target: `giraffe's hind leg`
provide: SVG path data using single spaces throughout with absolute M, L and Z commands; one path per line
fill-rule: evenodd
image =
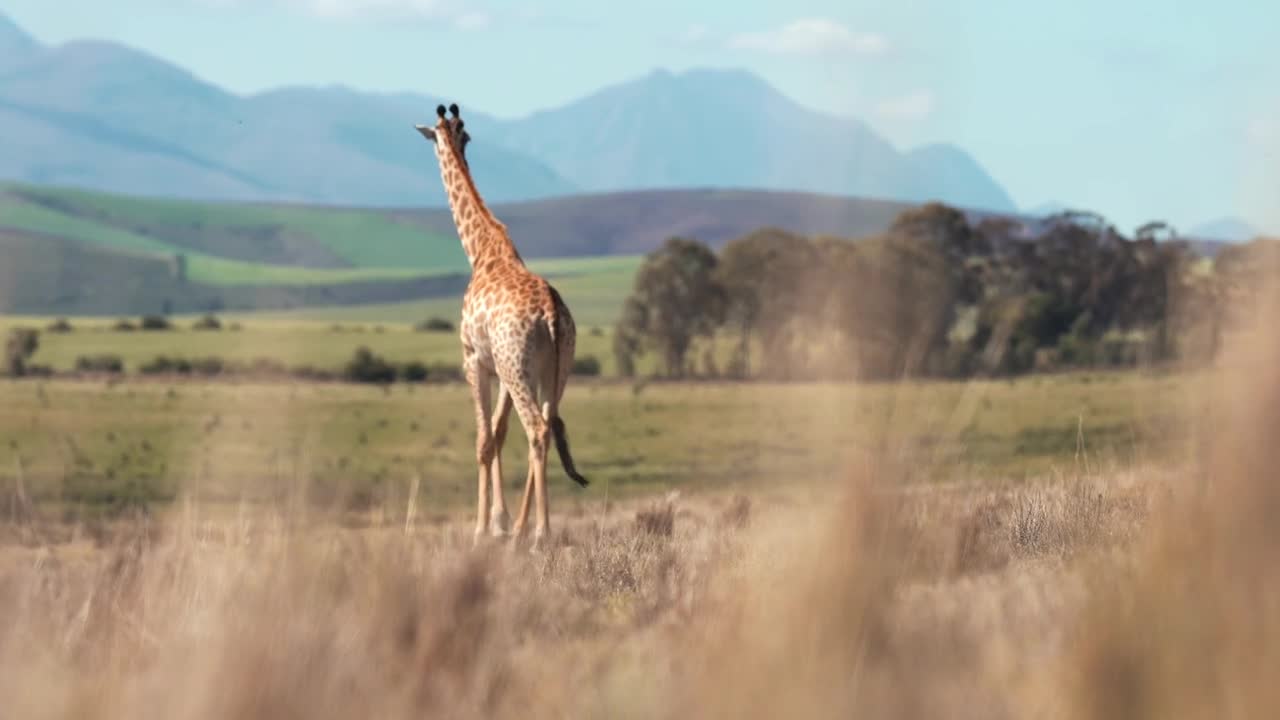
M 465 367 L 466 378 L 470 386 L 475 407 L 477 432 L 476 451 L 478 470 L 477 490 L 478 488 L 477 517 L 474 535 L 477 544 L 488 528 L 491 483 L 489 473 L 494 455 L 493 433 L 490 426 L 489 415 L 491 373 L 487 372 L 469 357 Z
M 493 504 L 490 515 L 490 533 L 496 537 L 505 536 L 510 530 L 510 517 L 507 511 L 504 496 L 501 456 L 508 429 L 510 413 L 513 406 L 510 394 L 504 384 L 500 386 L 492 419 L 493 455 L 491 463 L 490 477 L 492 485 Z
M 527 435 L 529 444 L 529 466 L 524 495 L 514 524 L 513 537 L 518 540 L 523 533 L 528 521 L 531 502 L 534 506 L 535 520 L 533 544 L 536 549 L 542 538 L 549 532 L 548 509 L 545 480 L 545 470 L 550 434 L 549 424 L 544 421 L 536 396 L 536 387 L 531 381 L 511 385 L 510 392 L 513 404 Z M 525 379 L 533 379 L 526 375 Z

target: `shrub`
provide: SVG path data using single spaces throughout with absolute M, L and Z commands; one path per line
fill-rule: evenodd
M 214 331 L 221 330 L 222 324 L 220 320 L 214 315 L 208 314 L 196 321 L 192 325 L 192 330 L 199 331 Z
M 462 368 L 457 365 L 452 365 L 445 363 L 437 363 L 429 366 L 428 371 L 428 378 L 434 382 L 461 382 L 464 378 L 464 374 Z
M 381 357 L 376 355 L 368 347 L 360 346 L 355 352 L 352 358 L 344 368 L 343 378 L 351 382 L 384 384 L 393 382 L 396 377 L 396 368 Z
M 84 355 L 77 357 L 75 365 L 77 372 L 88 373 L 103 373 L 118 374 L 124 372 L 124 363 L 120 355 L 110 354 L 101 354 L 97 355 Z
M 39 346 L 38 331 L 28 328 L 13 328 L 9 333 L 5 347 L 5 363 L 8 374 L 14 377 L 21 377 L 29 373 L 28 361 L 35 353 Z
M 191 363 L 183 358 L 161 355 L 138 367 L 140 374 L 149 375 L 180 374 L 191 374 Z
M 189 363 L 189 369 L 192 374 L 207 376 L 213 376 L 222 374 L 226 369 L 226 365 L 221 358 L 214 356 L 193 359 Z
M 333 371 L 308 365 L 303 365 L 292 368 L 288 373 L 296 379 L 311 381 L 331 381 L 335 379 L 337 375 Z
M 165 331 L 172 330 L 173 326 L 169 319 L 160 315 L 148 315 L 141 318 L 139 328 L 145 331 Z
M 46 327 L 46 331 L 52 333 L 68 333 L 73 331 L 73 327 L 69 321 L 65 318 L 58 318 L 52 322 Z
M 47 365 L 29 364 L 24 368 L 24 372 L 27 377 L 36 377 L 47 378 L 55 375 L 53 368 Z
M 598 359 L 592 355 L 588 355 L 574 359 L 572 370 L 573 375 L 590 376 L 599 376 L 601 373 L 601 365 Z
M 402 381 L 416 383 L 425 382 L 429 375 L 428 367 L 423 363 L 419 361 L 410 361 L 400 366 L 399 371 L 399 376 Z
M 669 537 L 673 534 L 675 514 L 674 502 L 669 500 L 657 502 L 637 512 L 635 516 L 635 525 L 638 531 L 645 534 L 663 537 Z
M 451 332 L 455 330 L 454 326 L 450 321 L 437 317 L 432 317 L 416 325 L 415 330 L 422 332 Z
M 132 332 L 138 328 L 134 323 L 127 319 L 122 318 L 116 321 L 112 327 L 113 330 L 119 332 Z

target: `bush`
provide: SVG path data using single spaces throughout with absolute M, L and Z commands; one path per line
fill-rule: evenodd
M 437 317 L 433 317 L 415 325 L 415 330 L 421 332 L 451 332 L 455 329 L 453 324 L 447 320 Z
M 166 317 L 158 315 L 148 315 L 141 318 L 139 328 L 145 331 L 167 331 L 173 329 L 173 325 Z
M 222 329 L 222 322 L 214 315 L 208 314 L 196 321 L 192 325 L 192 330 L 197 331 L 217 331 Z
M 15 377 L 21 377 L 29 373 L 28 361 L 35 353 L 39 346 L 38 331 L 28 328 L 13 328 L 9 333 L 5 347 L 5 366 L 9 375 Z
M 308 365 L 303 365 L 292 368 L 289 372 L 291 376 L 300 380 L 313 381 L 331 381 L 337 378 L 337 374 L 331 370 L 323 369 Z
M 138 371 L 144 375 L 191 374 L 191 363 L 183 358 L 161 355 L 138 367 Z
M 452 365 L 445 363 L 436 363 L 428 367 L 428 377 L 433 382 L 461 382 L 464 378 L 464 374 L 462 368 L 457 365 Z
M 124 372 L 124 363 L 120 355 L 110 354 L 102 354 L 77 357 L 75 367 L 77 372 L 88 373 L 103 373 L 118 374 Z
M 575 359 L 572 368 L 573 375 L 590 376 L 599 376 L 601 373 L 601 365 L 598 359 L 593 355 L 587 355 Z
M 190 372 L 195 375 L 210 376 L 221 375 L 226 369 L 226 365 L 221 358 L 214 356 L 193 359 L 189 362 Z
M 55 373 L 52 367 L 47 365 L 29 364 L 24 368 L 25 376 L 30 377 L 48 378 L 53 377 Z
M 58 318 L 52 322 L 46 327 L 46 331 L 52 333 L 68 333 L 73 331 L 73 327 L 69 321 L 65 318 Z
M 396 377 L 396 368 L 381 357 L 376 355 L 367 347 L 361 346 L 355 352 L 352 358 L 344 368 L 343 378 L 351 382 L 387 384 L 394 381 Z
M 138 328 L 134 323 L 127 319 L 123 319 L 123 318 L 116 321 L 112 327 L 112 330 L 119 332 L 132 332 Z
M 419 361 L 411 361 L 400 366 L 399 371 L 399 376 L 401 380 L 405 382 L 418 383 L 425 382 L 429 375 L 428 367 L 423 363 Z

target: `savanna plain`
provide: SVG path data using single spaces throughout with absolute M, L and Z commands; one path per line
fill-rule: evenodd
M 1280 592 L 1276 427 L 1280 427 L 1280 338 L 1261 330 L 1238 334 L 1213 369 L 1061 374 L 964 382 L 806 383 L 656 382 L 574 378 L 562 409 L 579 466 L 593 483 L 580 492 L 555 467 L 551 473 L 552 542 L 535 554 L 517 542 L 472 542 L 475 490 L 472 414 L 467 389 L 455 383 L 377 387 L 317 382 L 152 377 L 13 380 L 0 385 L 0 615 L 0 718 L 336 717 L 1265 717 L 1279 704 Z M 525 438 L 516 422 L 504 452 L 508 503 L 517 506 L 525 469 Z M 369 343 L 426 342 L 392 327 Z

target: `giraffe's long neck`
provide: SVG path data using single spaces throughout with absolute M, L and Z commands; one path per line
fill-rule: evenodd
M 445 147 L 440 153 L 440 164 L 443 182 L 447 192 L 450 206 L 463 248 L 472 267 L 476 268 L 478 259 L 498 256 L 520 258 L 504 226 L 488 208 L 476 187 L 468 169 L 459 159 L 453 149 Z

